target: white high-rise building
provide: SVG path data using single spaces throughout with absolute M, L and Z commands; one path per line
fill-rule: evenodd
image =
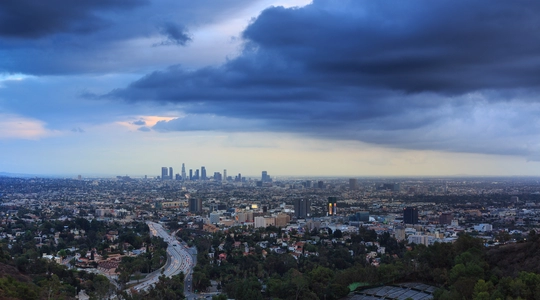
M 220 218 L 221 214 L 219 213 L 210 213 L 210 223 L 215 224 L 219 223 L 220 222 Z
M 429 244 L 429 240 L 427 235 L 412 235 L 408 237 L 408 241 L 409 243 L 422 244 L 428 246 Z

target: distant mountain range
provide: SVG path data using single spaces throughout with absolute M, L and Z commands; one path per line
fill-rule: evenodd
M 5 177 L 24 178 L 29 178 L 38 177 L 43 178 L 60 177 L 64 177 L 62 176 L 45 175 L 33 174 L 16 173 L 0 172 L 0 177 Z

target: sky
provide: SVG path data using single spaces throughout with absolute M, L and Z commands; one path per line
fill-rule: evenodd
M 209 175 L 227 168 L 227 173 L 260 176 L 262 169 L 275 176 L 540 176 L 540 18 L 540 2 L 529 0 L 436 0 L 365 0 L 223 0 L 219 1 L 151 0 L 85 1 L 59 0 L 0 0 L 0 172 L 35 174 L 159 176 L 162 166 L 173 167 L 177 174 L 184 162 L 188 170 L 205 166 Z

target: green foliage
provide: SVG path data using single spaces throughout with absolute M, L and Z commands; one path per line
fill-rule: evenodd
M 487 282 L 480 278 L 474 287 L 473 294 L 473 299 L 476 300 L 488 300 L 490 299 L 490 295 L 494 288 L 493 283 L 489 281 Z
M 18 281 L 12 277 L 8 275 L 8 276 L 0 278 L 0 298 L 7 299 L 11 298 L 14 299 L 37 299 L 40 292 L 38 287 L 30 283 L 25 283 Z
M 199 291 L 206 291 L 206 290 L 210 285 L 210 280 L 207 276 L 206 273 L 198 270 L 193 272 L 193 288 Z
M 291 269 L 296 267 L 297 263 L 295 259 L 289 254 L 277 254 L 273 253 L 268 255 L 264 262 L 264 267 L 270 276 L 277 274 L 282 276 Z
M 228 299 L 226 295 L 224 294 L 219 294 L 221 295 L 216 295 L 212 296 L 212 300 L 226 300 Z
M 251 300 L 264 299 L 261 292 L 262 286 L 258 280 L 253 277 L 245 279 L 236 279 L 226 285 L 225 288 L 228 296 L 238 300 Z
M 160 275 L 159 280 L 156 284 L 148 293 L 144 298 L 153 300 L 154 299 L 184 299 L 184 274 L 182 273 L 168 278 Z
M 130 280 L 131 276 L 135 274 L 138 279 L 143 279 L 141 274 L 153 272 L 164 265 L 167 259 L 167 252 L 166 254 L 167 243 L 160 238 L 153 237 L 152 239 L 148 238 L 148 241 L 151 241 L 154 247 L 154 251 L 151 253 L 147 252 L 136 257 L 123 256 L 117 270 L 120 282 L 125 283 Z

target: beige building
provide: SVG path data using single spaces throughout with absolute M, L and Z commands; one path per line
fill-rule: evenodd
M 162 208 L 178 208 L 184 205 L 179 201 L 173 201 L 171 202 L 162 202 L 161 204 Z
M 275 226 L 280 227 L 286 227 L 290 221 L 290 216 L 286 214 L 281 214 L 283 213 L 279 214 L 275 217 Z
M 275 226 L 276 224 L 276 218 L 272 217 L 255 217 L 254 220 L 254 227 L 257 228 L 262 227 Z

